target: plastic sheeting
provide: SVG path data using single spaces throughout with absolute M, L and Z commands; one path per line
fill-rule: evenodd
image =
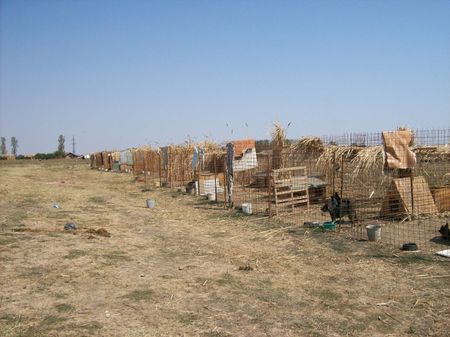
M 132 150 L 128 149 L 120 152 L 120 159 L 119 163 L 123 165 L 124 164 L 129 165 L 133 165 L 133 155 Z

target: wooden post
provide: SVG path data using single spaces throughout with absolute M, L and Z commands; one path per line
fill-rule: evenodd
M 162 187 L 162 176 L 161 161 L 162 157 L 161 159 L 161 148 L 160 151 L 158 154 L 158 158 L 159 158 L 158 162 L 159 162 L 158 168 L 159 172 L 159 177 L 160 187 Z
M 148 188 L 147 169 L 148 168 L 147 166 L 147 157 L 146 159 L 147 150 L 143 150 L 144 169 L 144 180 L 145 188 Z
M 414 172 L 412 167 L 410 170 L 410 180 L 411 198 L 411 219 L 414 219 L 415 215 L 415 211 L 414 196 Z
M 272 215 L 271 207 L 272 203 L 271 196 L 272 190 L 272 186 L 271 167 L 271 158 L 269 154 L 267 156 L 267 173 L 266 171 L 267 176 L 268 194 L 268 207 L 269 219 Z
M 227 182 L 226 165 L 226 155 L 224 159 L 223 160 L 223 164 L 222 162 L 224 169 L 225 167 L 224 178 L 224 189 L 223 187 L 224 193 L 223 191 L 224 197 L 224 207 L 226 210 L 227 206 Z
M 184 171 L 185 167 L 184 168 L 185 160 L 185 156 L 184 152 L 182 152 L 181 156 L 181 160 L 182 176 L 182 185 L 184 185 L 185 181 L 184 176 L 185 178 L 185 169 Z
M 336 168 L 335 157 L 335 153 L 333 153 L 332 168 L 332 195 L 334 195 L 335 191 L 335 172 Z
M 233 203 L 233 192 L 234 174 L 233 170 L 234 150 L 234 144 L 232 143 L 228 143 L 227 146 L 227 156 L 226 160 L 227 166 L 226 164 L 227 179 L 228 201 L 227 199 L 228 208 L 232 208 L 234 206 Z
M 217 196 L 218 198 L 217 191 L 217 171 L 216 154 L 214 154 L 214 178 L 215 194 L 215 202 L 217 202 Z
M 341 178 L 340 176 L 341 180 L 340 193 L 341 198 L 343 197 L 343 193 L 344 179 L 344 157 L 342 157 L 341 164 Z
M 341 168 L 340 166 L 341 172 L 341 176 L 340 174 L 341 181 L 340 192 L 340 196 L 341 200 L 339 212 L 340 217 L 339 218 L 339 232 L 341 228 L 342 216 L 342 203 L 343 195 L 344 177 L 344 156 L 342 156 L 341 163 Z

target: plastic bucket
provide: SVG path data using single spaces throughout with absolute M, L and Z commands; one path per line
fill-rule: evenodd
M 147 199 L 146 202 L 148 208 L 154 208 L 156 203 L 155 204 L 155 200 L 151 199 Z
M 366 226 L 366 227 L 368 239 L 370 241 L 380 241 L 381 239 L 381 225 L 377 224 L 373 224 Z
M 246 214 L 251 215 L 252 213 L 252 204 L 250 203 L 246 203 L 242 204 L 242 211 Z

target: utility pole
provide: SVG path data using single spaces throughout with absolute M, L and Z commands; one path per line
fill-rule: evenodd
M 75 143 L 76 145 L 74 135 L 72 138 L 72 149 L 73 149 L 72 153 L 75 154 Z

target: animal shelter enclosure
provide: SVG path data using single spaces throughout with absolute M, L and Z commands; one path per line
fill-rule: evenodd
M 153 149 L 131 149 L 116 153 L 105 151 L 91 155 L 91 167 L 108 171 L 120 166 L 120 171 L 132 172 L 142 181 L 151 186 L 174 188 L 190 194 L 207 197 L 209 201 L 225 208 L 243 209 L 257 217 L 275 218 L 279 221 L 296 226 L 312 226 L 311 230 L 320 230 L 313 225 L 331 221 L 336 225 L 336 230 L 356 240 L 368 240 L 366 226 L 375 224 L 381 228 L 381 242 L 399 246 L 408 243 L 416 243 L 421 251 L 432 251 L 447 247 L 450 243 L 438 230 L 448 222 L 450 206 L 450 130 L 415 130 L 401 129 L 389 132 L 347 134 L 338 136 L 304 137 L 297 140 L 288 139 L 285 130 L 279 125 L 274 126 L 271 141 L 261 147 L 257 141 L 250 139 L 234 140 L 222 145 L 206 142 L 196 144 L 192 142 Z

